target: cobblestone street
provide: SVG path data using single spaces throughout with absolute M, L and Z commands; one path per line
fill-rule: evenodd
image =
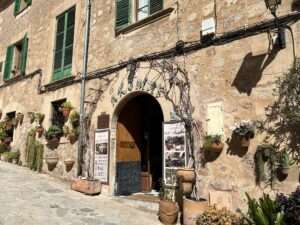
M 96 225 L 159 225 L 156 214 L 150 212 L 141 210 L 129 205 L 119 203 L 116 199 L 103 196 L 90 197 L 70 190 L 69 184 L 60 181 L 43 174 L 38 174 L 23 167 L 19 167 L 11 164 L 0 162 L 0 184 L 1 188 L 0 201 L 0 224 L 5 225 Z

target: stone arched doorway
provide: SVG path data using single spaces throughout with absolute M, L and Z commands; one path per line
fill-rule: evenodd
M 118 195 L 128 195 L 140 192 L 149 192 L 152 190 L 158 190 L 162 176 L 163 153 L 162 146 L 162 131 L 163 115 L 161 107 L 155 98 L 148 94 L 143 93 L 134 96 L 121 105 L 121 109 L 119 109 L 117 124 L 116 149 L 116 182 L 117 186 L 116 193 Z

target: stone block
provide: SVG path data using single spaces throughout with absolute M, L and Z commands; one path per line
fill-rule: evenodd
M 232 192 L 216 191 L 210 191 L 209 198 L 209 204 L 212 205 L 216 205 L 214 206 L 218 209 L 226 208 L 230 210 L 232 210 L 233 206 L 232 196 Z

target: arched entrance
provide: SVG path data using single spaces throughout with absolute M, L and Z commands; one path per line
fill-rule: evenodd
M 117 165 L 116 170 L 117 195 L 128 195 L 140 192 L 149 192 L 154 189 L 158 190 L 162 176 L 162 158 L 163 154 L 162 147 L 162 130 L 163 114 L 160 106 L 154 97 L 148 94 L 142 94 L 133 97 L 122 107 L 119 113 L 117 124 L 117 144 L 116 161 Z

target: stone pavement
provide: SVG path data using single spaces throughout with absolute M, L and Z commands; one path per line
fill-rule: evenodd
M 39 174 L 31 171 L 26 168 L 2 162 L 0 162 L 0 225 L 159 225 L 156 214 L 141 210 L 123 203 L 118 202 L 115 198 L 111 197 L 99 196 L 90 197 L 70 190 L 69 184 L 43 174 Z

